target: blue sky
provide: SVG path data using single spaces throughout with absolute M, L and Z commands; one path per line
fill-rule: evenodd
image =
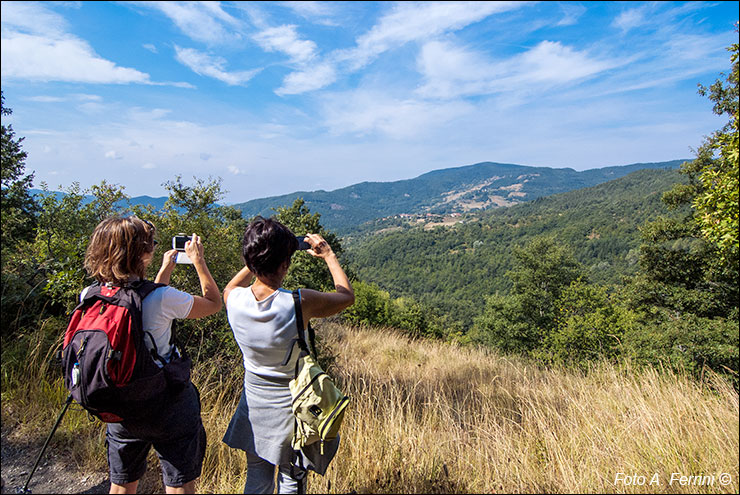
M 25 138 L 26 168 L 54 189 L 78 181 L 84 188 L 104 180 L 125 186 L 129 195 L 165 196 L 162 184 L 180 174 L 186 184 L 194 178 L 221 177 L 230 203 L 302 190 L 331 190 L 364 181 L 387 181 L 411 178 L 428 171 L 486 161 L 584 169 L 641 162 L 689 158 L 705 136 L 724 123 L 711 113 L 711 102 L 697 94 L 697 83 L 708 85 L 729 69 L 728 45 L 737 41 L 738 2 L 77 2 L 12 2 L 2 2 L 2 90 L 13 115 L 2 120 Z

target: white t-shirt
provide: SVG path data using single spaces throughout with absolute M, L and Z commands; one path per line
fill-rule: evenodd
M 189 294 L 167 286 L 155 289 L 142 301 L 142 322 L 144 332 L 150 334 L 151 338 L 145 334 L 145 345 L 150 351 L 153 347 L 152 340 L 156 346 L 157 353 L 166 361 L 170 360 L 174 347 L 170 343 L 172 332 L 172 320 L 177 319 L 182 319 L 188 316 L 193 305 L 194 297 Z M 83 299 L 89 288 L 84 288 L 79 299 Z
M 295 364 L 300 352 L 297 344 L 287 365 L 281 365 L 292 342 L 298 335 L 294 302 L 291 291 L 279 289 L 263 300 L 257 302 L 251 287 L 238 287 L 231 290 L 226 305 L 228 319 L 236 341 L 242 351 L 245 370 L 260 376 L 280 378 L 294 378 Z

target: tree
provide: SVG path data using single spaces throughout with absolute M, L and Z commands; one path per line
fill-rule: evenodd
M 506 276 L 512 280 L 513 286 L 510 296 L 495 295 L 488 298 L 484 313 L 475 319 L 471 337 L 473 341 L 497 347 L 506 352 L 533 353 L 544 349 L 548 335 L 557 328 L 559 314 L 557 301 L 561 298 L 561 293 L 575 281 L 584 277 L 583 269 L 575 260 L 570 250 L 564 246 L 559 244 L 551 237 L 537 237 L 525 246 L 514 249 L 515 266 Z
M 641 227 L 643 242 L 640 249 L 640 271 L 624 289 L 626 303 L 638 316 L 637 325 L 625 336 L 626 346 L 638 361 L 653 363 L 667 359 L 671 364 L 699 373 L 706 365 L 719 372 L 730 370 L 737 386 L 738 289 L 738 43 L 730 46 L 732 70 L 725 82 L 718 80 L 708 88 L 700 85 L 699 92 L 714 102 L 713 113 L 729 116 L 729 120 L 722 128 L 707 138 L 698 150 L 696 160 L 682 164 L 681 172 L 688 177 L 688 184 L 677 184 L 663 196 L 664 203 L 684 214 L 674 218 L 662 217 Z
M 30 240 L 33 236 L 37 206 L 29 192 L 34 177 L 33 173 L 25 175 L 25 161 L 27 154 L 22 148 L 23 136 L 16 139 L 12 125 L 3 123 L 1 129 L 1 167 L 2 185 L 1 189 L 2 231 L 3 266 L 6 259 L 5 253 L 19 242 Z M 12 110 L 5 107 L 4 96 L 0 92 L 0 109 L 3 119 L 12 114 Z
M 692 202 L 698 213 L 697 219 L 704 237 L 716 245 L 719 251 L 722 263 L 737 271 L 738 267 L 738 199 L 740 170 L 738 166 L 738 79 L 739 75 L 738 60 L 738 42 L 727 49 L 731 52 L 732 69 L 726 80 L 726 85 L 718 80 L 708 88 L 700 86 L 700 94 L 707 95 L 715 104 L 713 110 L 717 115 L 728 115 L 730 120 L 725 126 L 708 137 L 700 148 L 693 166 L 700 174 L 701 189 Z

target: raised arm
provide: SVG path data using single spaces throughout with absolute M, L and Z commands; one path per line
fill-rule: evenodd
M 248 287 L 251 283 L 254 278 L 254 276 L 247 266 L 244 266 L 232 279 L 225 287 L 223 293 L 223 299 L 225 304 L 230 293 L 234 288 L 241 287 Z
M 311 255 L 324 259 L 330 271 L 335 287 L 335 292 L 324 292 L 308 289 L 301 289 L 302 306 L 304 315 L 304 324 L 307 324 L 310 318 L 318 318 L 330 316 L 338 313 L 354 303 L 354 292 L 350 283 L 335 254 L 328 243 L 318 234 L 306 234 L 306 240 L 313 248 L 307 251 Z
M 204 249 L 200 237 L 194 233 L 191 241 L 186 242 L 185 247 L 185 252 L 193 263 L 199 278 L 201 285 L 202 296 L 194 295 L 194 302 L 187 319 L 195 319 L 211 315 L 216 313 L 221 309 L 222 305 L 221 297 L 219 289 L 208 268 L 204 256 Z

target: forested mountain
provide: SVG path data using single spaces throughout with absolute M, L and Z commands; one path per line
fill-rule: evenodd
M 119 201 L 116 205 L 125 208 L 138 205 L 145 206 L 150 205 L 156 210 L 162 209 L 168 198 L 166 197 L 153 197 L 144 195 L 146 196 L 137 196 Z M 40 189 L 29 189 L 29 192 L 32 196 L 37 197 L 48 193 Z M 95 196 L 89 194 L 84 196 L 83 201 L 83 205 L 95 201 Z M 66 193 L 56 191 L 49 192 L 59 199 Z
M 550 235 L 563 244 L 570 246 L 576 259 L 584 265 L 591 281 L 604 284 L 620 282 L 621 276 L 633 273 L 637 268 L 640 240 L 638 228 L 647 221 L 668 212 L 661 200 L 662 193 L 685 179 L 676 170 L 646 169 L 596 186 L 545 197 L 519 205 L 463 215 L 451 226 L 433 226 L 412 219 L 390 229 L 381 224 L 379 232 L 348 240 L 345 244 L 347 258 L 360 279 L 376 283 L 395 297 L 410 296 L 455 318 L 467 325 L 483 309 L 485 298 L 496 292 L 507 293 L 511 282 L 503 275 L 513 267 L 513 246 L 523 246 L 537 236 Z
M 510 206 L 545 196 L 592 186 L 621 177 L 640 169 L 678 168 L 685 159 L 658 163 L 645 163 L 593 169 L 579 172 L 569 168 L 559 169 L 487 162 L 433 171 L 412 179 L 390 182 L 365 182 L 332 191 L 302 191 L 280 196 L 259 199 L 232 205 L 241 210 L 246 219 L 258 215 L 269 216 L 274 214 L 273 208 L 292 204 L 296 198 L 302 198 L 311 211 L 321 214 L 322 223 L 328 228 L 342 234 L 348 234 L 367 221 L 400 214 L 441 214 L 486 209 L 502 206 Z

